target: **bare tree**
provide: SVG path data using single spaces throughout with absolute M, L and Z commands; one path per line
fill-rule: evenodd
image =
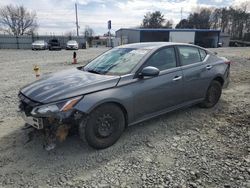
M 87 25 L 85 27 L 84 34 L 85 38 L 93 37 L 94 33 L 94 30 Z
M 36 13 L 34 12 L 30 12 L 25 8 L 23 6 L 19 6 L 7 5 L 8 6 L 1 7 L 0 10 L 0 26 L 4 31 L 17 36 L 22 35 L 28 34 L 32 34 L 37 28 L 38 26 L 36 20 L 37 20 Z
M 83 33 L 86 40 L 91 47 L 92 45 L 92 41 L 94 37 L 93 38 L 94 32 L 94 30 L 87 25 L 86 25 Z
M 228 33 L 231 37 L 233 39 L 241 39 L 250 40 L 250 1 L 248 1 L 248 2 L 240 4 L 239 6 L 224 7 L 218 8 L 198 8 L 189 14 L 188 18 L 186 19 L 181 20 L 176 26 L 176 28 L 188 28 L 207 29 L 211 28 L 215 29 L 219 29 L 224 33 Z
M 215 10 L 211 15 L 211 22 L 212 28 L 217 29 L 221 29 L 221 31 L 230 34 L 233 40 L 234 39 L 243 39 L 246 34 L 250 32 L 250 13 L 248 10 L 248 4 L 243 3 L 239 6 L 232 7 L 226 8 L 228 7 L 219 8 L 215 9 Z

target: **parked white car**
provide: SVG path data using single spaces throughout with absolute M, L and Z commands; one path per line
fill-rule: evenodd
M 32 50 L 43 50 L 47 49 L 48 45 L 47 42 L 46 42 L 43 40 L 36 40 L 38 41 L 34 41 L 32 44 Z
M 78 42 L 74 40 L 69 40 L 66 45 L 66 49 L 69 50 L 69 49 L 78 50 L 79 46 Z

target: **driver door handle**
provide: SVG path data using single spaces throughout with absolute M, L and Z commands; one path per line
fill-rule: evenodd
M 206 68 L 208 70 L 209 70 L 213 67 L 211 65 L 207 65 Z
M 182 76 L 175 76 L 173 79 L 173 81 L 177 81 L 182 79 Z

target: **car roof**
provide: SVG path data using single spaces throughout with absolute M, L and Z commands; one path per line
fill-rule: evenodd
M 157 49 L 161 47 L 175 45 L 181 45 L 192 46 L 202 48 L 200 47 L 195 45 L 184 43 L 168 42 L 144 42 L 140 43 L 135 43 L 123 45 L 122 46 L 118 46 L 118 48 L 128 48 L 145 49 Z

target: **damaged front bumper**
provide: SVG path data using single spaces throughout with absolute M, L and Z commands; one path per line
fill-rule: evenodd
M 67 110 L 60 110 L 65 109 L 65 105 L 70 103 L 68 102 L 73 100 L 68 100 L 65 102 L 60 102 L 62 105 L 62 107 L 59 106 L 59 110 L 54 112 L 50 111 L 42 114 L 38 112 L 44 112 L 44 109 L 51 106 L 55 106 L 55 104 L 50 104 L 46 105 L 40 104 L 30 100 L 26 97 L 20 93 L 19 98 L 20 98 L 19 113 L 26 123 L 27 124 L 43 132 L 45 138 L 44 146 L 46 150 L 51 150 L 56 146 L 56 142 L 65 140 L 70 131 L 76 129 L 83 114 L 81 112 L 77 111 L 73 108 L 67 108 Z M 48 108 L 49 110 L 54 109 L 52 108 Z

